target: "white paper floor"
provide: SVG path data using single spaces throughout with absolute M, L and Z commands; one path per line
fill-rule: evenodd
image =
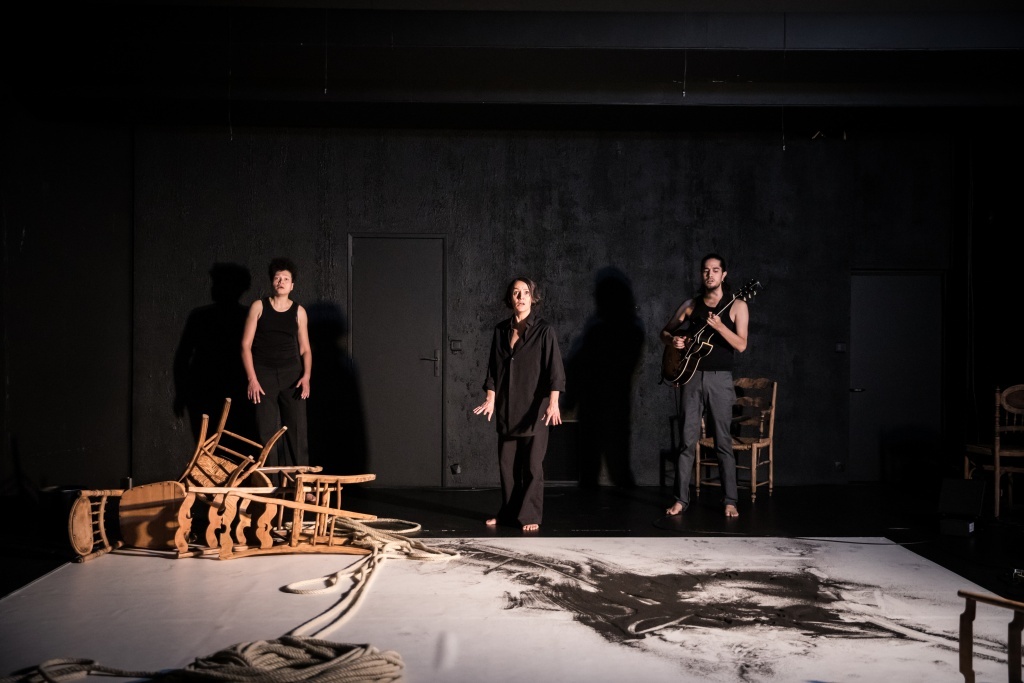
M 459 556 L 446 561 L 386 560 L 377 571 L 366 598 L 342 625 L 317 636 L 334 642 L 367 644 L 402 655 L 408 682 L 633 681 L 958 681 L 958 615 L 964 610 L 957 589 L 987 591 L 881 537 L 802 540 L 774 538 L 629 538 L 425 539 L 428 545 L 458 550 Z M 221 560 L 211 557 L 178 560 L 120 551 L 83 564 L 68 564 L 0 600 L 0 676 L 59 657 L 88 658 L 110 667 L 142 671 L 172 670 L 237 643 L 275 639 L 332 607 L 342 594 L 297 595 L 281 591 L 282 586 L 334 573 L 357 559 L 353 556 L 292 555 Z M 1005 681 L 1008 611 L 979 604 L 975 628 L 975 670 L 979 681 Z

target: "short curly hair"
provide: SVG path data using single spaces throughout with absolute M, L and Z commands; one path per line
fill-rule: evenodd
M 288 271 L 291 275 L 293 283 L 298 282 L 298 270 L 296 265 L 291 259 L 284 257 L 276 257 L 271 260 L 268 267 L 268 278 L 272 281 L 277 273 L 281 271 Z

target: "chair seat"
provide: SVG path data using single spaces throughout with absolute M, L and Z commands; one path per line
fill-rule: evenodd
M 746 450 L 753 447 L 764 448 L 770 445 L 771 441 L 766 438 L 744 437 L 734 437 L 733 442 L 733 447 L 734 451 L 738 449 Z
M 160 550 L 187 547 L 187 541 L 178 521 L 179 511 L 186 497 L 186 490 L 184 485 L 174 480 L 141 485 L 124 491 L 121 497 L 119 509 L 119 527 L 126 547 Z
M 992 459 L 994 450 L 992 444 L 967 444 L 965 447 L 965 453 L 981 456 L 986 456 Z M 1024 458 L 1024 448 L 1007 448 L 1004 446 L 1000 448 L 1000 457 L 1001 461 L 1005 459 L 1017 459 Z M 1001 462 L 1000 469 L 1006 471 L 1019 471 L 1024 470 L 1024 465 L 1016 466 Z M 988 469 L 992 469 L 995 463 L 989 462 L 974 461 L 976 466 Z
M 1000 460 L 1010 458 L 1020 458 L 1024 457 L 1024 450 L 1002 448 L 1000 451 Z M 977 455 L 992 457 L 993 453 L 991 448 L 987 449 L 978 449 L 967 447 L 966 452 Z M 1009 469 L 1007 465 L 1003 463 L 1000 469 Z
M 770 439 L 765 438 L 747 437 L 733 437 L 732 443 L 734 451 L 740 450 L 744 451 L 749 450 L 753 447 L 762 448 L 767 448 L 771 443 Z M 698 440 L 701 447 L 713 450 L 715 446 L 713 438 L 706 437 Z M 709 462 L 709 464 L 717 464 L 717 460 L 713 463 Z

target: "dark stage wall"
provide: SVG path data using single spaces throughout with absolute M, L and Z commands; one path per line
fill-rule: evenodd
M 708 250 L 726 254 L 734 285 L 756 276 L 766 288 L 751 304 L 751 344 L 739 360 L 737 374 L 773 376 L 780 381 L 776 485 L 846 481 L 833 465 L 847 451 L 849 361 L 835 346 L 849 337 L 850 274 L 855 270 L 942 272 L 947 283 L 946 453 L 936 454 L 935 468 L 952 472 L 974 383 L 985 415 L 1000 348 L 972 352 L 965 333 L 967 276 L 981 284 L 980 316 L 993 309 L 989 283 L 1001 282 L 987 266 L 1007 262 L 993 235 L 1006 227 L 1005 177 L 993 170 L 1000 154 L 963 133 L 866 130 L 815 139 L 764 132 L 513 131 L 138 126 L 108 129 L 39 123 L 25 116 L 5 167 L 4 363 L 6 380 L 3 479 L 35 488 L 73 483 L 104 488 L 131 474 L 137 483 L 177 477 L 194 447 L 190 409 L 231 385 L 233 314 L 265 291 L 265 263 L 276 254 L 293 256 L 303 273 L 295 297 L 309 307 L 347 314 L 349 233 L 444 234 L 447 247 L 447 337 L 463 341 L 463 352 L 445 358 L 445 463 L 460 463 L 461 474 L 446 474 L 446 486 L 496 485 L 493 427 L 470 413 L 479 401 L 491 325 L 506 312 L 495 301 L 509 277 L 527 273 L 547 286 L 546 316 L 555 323 L 567 358 L 594 311 L 595 276 L 608 266 L 622 272 L 630 283 L 646 338 L 631 387 L 630 464 L 638 484 L 657 484 L 660 452 L 669 445 L 672 393 L 658 382 L 660 326 L 696 283 L 698 260 Z M 205 343 L 206 358 L 227 358 L 198 390 L 188 383 L 187 351 Z M 315 433 L 322 460 L 353 451 L 354 425 Z M 331 396 L 339 376 L 315 362 L 313 388 Z M 970 241 L 991 251 L 969 270 Z M 245 412 L 239 399 L 231 418 L 244 430 Z M 196 321 L 218 334 L 193 336 Z M 406 407 L 396 396 L 396 429 Z M 235 287 L 238 271 L 253 279 Z

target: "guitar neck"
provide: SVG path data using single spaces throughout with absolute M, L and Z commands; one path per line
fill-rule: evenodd
M 740 297 L 739 293 L 732 295 L 731 299 L 718 311 L 718 315 L 720 316 Z M 693 339 L 697 337 L 708 327 L 708 323 L 706 320 L 704 324 L 695 334 L 692 335 Z

